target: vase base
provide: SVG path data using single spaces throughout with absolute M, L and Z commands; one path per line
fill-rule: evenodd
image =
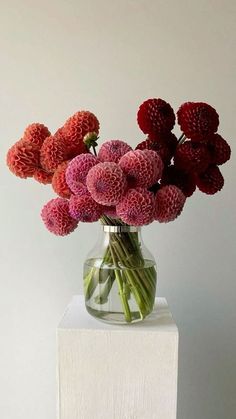
M 100 321 L 110 324 L 125 325 L 127 325 L 140 322 L 144 320 L 144 318 L 140 317 L 140 313 L 139 311 L 133 312 L 131 314 L 131 321 L 126 320 L 123 312 L 114 312 L 98 310 L 92 308 L 86 305 L 86 308 L 89 314 L 93 317 Z

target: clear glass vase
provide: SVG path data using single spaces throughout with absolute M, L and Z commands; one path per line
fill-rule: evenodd
M 152 312 L 155 300 L 156 284 L 156 266 L 154 258 L 144 245 L 141 236 L 140 228 L 123 225 L 102 225 L 102 233 L 98 242 L 87 257 L 84 266 L 84 292 L 87 311 L 93 316 L 106 322 L 120 324 L 131 323 L 141 321 Z

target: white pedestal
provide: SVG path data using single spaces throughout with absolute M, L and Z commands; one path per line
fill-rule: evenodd
M 162 298 L 157 299 L 155 309 L 152 315 L 143 322 L 132 325 L 117 326 L 104 323 L 92 318 L 85 310 L 83 297 L 75 296 L 66 311 L 58 329 L 59 397 L 59 419 L 176 419 L 177 392 L 178 342 L 178 331 L 170 312 L 166 300 Z

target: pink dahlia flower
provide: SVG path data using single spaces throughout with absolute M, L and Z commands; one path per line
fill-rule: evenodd
M 87 176 L 86 184 L 89 191 L 93 199 L 97 202 L 103 205 L 113 206 L 117 204 L 121 199 L 126 189 L 126 178 L 122 170 L 118 164 L 111 162 L 102 162 L 91 168 Z
M 128 144 L 120 140 L 111 140 L 104 143 L 103 143 L 99 151 L 98 155 L 98 159 L 103 162 L 108 161 L 106 162 L 111 162 L 118 163 L 121 157 L 129 151 L 133 150 L 132 149 Z
M 71 190 L 75 194 L 80 194 L 83 189 L 85 188 L 87 175 L 90 169 L 97 164 L 98 164 L 99 160 L 93 155 L 89 153 L 84 153 L 86 154 L 81 154 L 77 156 L 70 162 L 66 171 L 66 181 Z
M 155 151 L 146 149 L 144 150 L 138 150 L 130 151 L 127 153 L 120 159 L 119 164 L 126 176 L 127 176 L 128 184 L 133 187 L 150 187 L 160 179 L 161 177 L 164 165 L 159 155 Z
M 78 183 L 76 189 L 76 194 L 74 195 L 78 196 L 89 195 L 90 197 L 90 194 L 87 188 L 87 186 L 81 183 Z
M 74 195 L 70 197 L 69 205 L 70 215 L 75 219 L 78 221 L 87 222 L 93 222 L 98 221 L 98 220 L 101 216 L 103 212 L 103 210 L 102 206 L 93 200 L 91 196 L 87 195 L 79 196 Z
M 151 223 L 154 219 L 154 195 L 146 189 L 142 188 L 137 188 L 135 189 L 130 189 L 124 196 L 120 202 L 116 207 L 117 214 L 121 219 L 124 222 L 130 225 L 136 226 L 140 226 L 145 225 Z
M 77 226 L 78 222 L 73 218 L 71 216 L 69 212 L 69 201 L 65 199 L 61 198 L 56 198 L 49 201 L 43 208 L 41 214 L 42 219 L 47 229 L 54 234 L 62 236 L 67 235 L 73 231 Z
M 155 198 L 155 219 L 160 222 L 169 222 L 175 220 L 181 213 L 186 200 L 186 197 L 180 189 L 174 185 L 168 185 L 163 187 L 156 193 Z

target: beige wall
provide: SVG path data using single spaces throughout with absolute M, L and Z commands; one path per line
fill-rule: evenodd
M 71 0 L 45 1 L 0 1 L 0 92 L 1 110 L 0 119 L 1 141 L 1 262 L 0 323 L 1 336 L 0 353 L 0 418 L 5 419 L 55 419 L 55 329 L 65 307 L 72 295 L 82 291 L 82 263 L 93 242 L 99 227 L 95 225 L 82 225 L 72 236 L 62 239 L 53 237 L 44 228 L 39 217 L 41 206 L 53 196 L 52 190 L 30 181 L 21 181 L 10 174 L 5 168 L 4 157 L 9 146 L 20 137 L 24 128 L 29 122 L 38 121 L 46 123 L 53 131 L 71 114 L 81 108 L 90 109 L 97 114 L 101 122 L 101 139 L 122 138 L 135 145 L 142 137 L 135 123 L 137 106 L 146 98 L 158 96 L 170 101 L 176 109 L 185 100 L 203 100 L 215 106 L 221 117 L 220 131 L 232 144 L 233 158 L 230 164 L 223 167 L 226 184 L 222 192 L 212 197 L 197 193 L 188 201 L 182 217 L 174 223 L 167 225 L 154 224 L 144 229 L 145 240 L 155 255 L 159 265 L 159 282 L 158 295 L 167 297 L 180 330 L 179 415 L 179 419 L 235 419 L 236 370 L 235 356 L 236 350 L 235 323 L 236 319 L 235 276 L 236 265 L 235 242 L 235 182 L 236 128 L 235 124 L 236 98 L 235 84 L 236 62 L 235 58 L 236 36 L 235 30 L 236 8 L 234 1 L 213 0 L 145 1 Z

